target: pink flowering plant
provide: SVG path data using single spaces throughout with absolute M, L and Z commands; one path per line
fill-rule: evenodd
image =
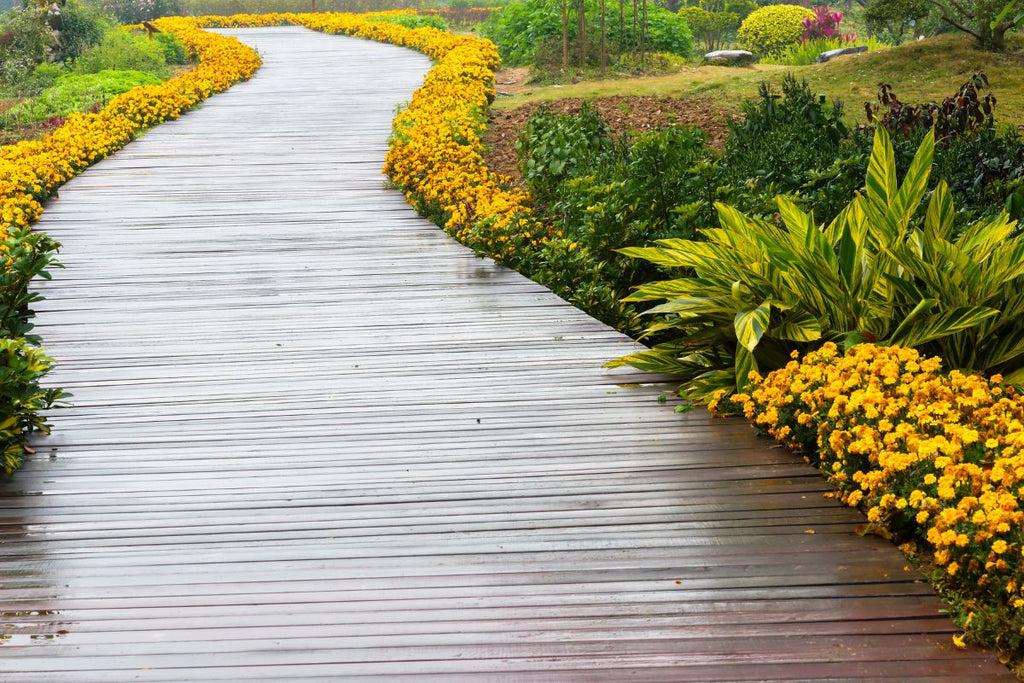
M 802 43 L 818 40 L 828 39 L 839 40 L 844 43 L 854 43 L 858 36 L 854 33 L 840 33 L 838 28 L 843 16 L 842 12 L 834 12 L 826 5 L 813 8 L 814 16 L 803 18 L 804 33 L 801 38 Z

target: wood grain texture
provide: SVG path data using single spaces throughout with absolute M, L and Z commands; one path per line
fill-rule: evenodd
M 74 392 L 74 407 L 55 413 L 56 429 L 22 471 L 0 488 L 0 679 L 5 681 L 402 680 L 458 681 L 1007 680 L 1007 673 L 987 652 L 955 652 L 949 644 L 952 627 L 930 587 L 907 570 L 898 551 L 879 539 L 855 536 L 859 515 L 825 498 L 815 471 L 737 423 L 657 406 L 658 378 L 601 370 L 601 363 L 634 349 L 633 343 L 520 276 L 472 255 L 411 210 L 380 174 L 393 109 L 419 85 L 429 60 L 400 48 L 286 28 L 232 31 L 260 49 L 266 63 L 256 77 L 158 129 L 66 184 L 39 225 L 64 243 L 65 270 L 45 287 L 38 328 L 60 364 L 51 381 Z

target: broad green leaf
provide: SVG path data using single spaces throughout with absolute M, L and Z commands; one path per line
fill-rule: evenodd
M 749 374 L 758 370 L 757 362 L 753 354 L 741 345 L 736 348 L 735 361 L 735 373 L 736 387 L 737 391 L 743 391 L 749 383 Z
M 1004 376 L 1003 383 L 1004 386 L 1024 386 L 1024 368 L 1020 368 Z
M 901 230 L 905 230 L 911 218 L 918 208 L 925 194 L 934 156 L 934 129 L 926 134 L 919 147 L 895 196 L 891 200 L 891 206 L 888 214 L 890 219 L 900 226 Z
M 694 317 L 721 314 L 732 315 L 736 309 L 735 301 L 728 297 L 718 297 L 706 296 L 704 297 L 686 297 L 675 299 L 645 311 L 643 315 L 656 315 L 673 313 L 683 317 Z
M 877 126 L 874 137 L 873 146 L 865 181 L 867 208 L 872 215 L 880 218 L 886 215 L 898 190 L 894 153 L 888 133 L 883 126 Z
M 851 350 L 851 349 L 860 344 L 871 342 L 857 331 L 851 331 L 842 335 L 842 346 L 845 354 Z
M 699 375 L 685 385 L 684 392 L 688 399 L 697 403 L 704 403 L 709 402 L 715 392 L 724 389 L 731 391 L 735 389 L 736 384 L 734 370 L 730 368 L 729 370 L 710 370 Z
M 943 179 L 937 185 L 932 194 L 926 213 L 924 223 L 925 235 L 928 241 L 939 239 L 948 241 L 952 236 L 954 228 L 955 210 L 950 192 L 946 183 Z
M 998 310 L 980 306 L 962 306 L 934 314 L 916 318 L 912 324 L 903 323 L 888 339 L 888 344 L 914 347 L 976 326 L 986 319 L 998 314 Z
M 694 370 L 693 364 L 683 361 L 671 354 L 655 350 L 647 350 L 621 357 L 608 362 L 603 367 L 612 368 L 630 366 L 642 371 L 664 373 L 678 375 L 691 375 Z
M 736 312 L 734 319 L 734 328 L 738 342 L 750 352 L 754 350 L 769 326 L 771 305 L 770 300 L 764 300 L 759 306 L 744 308 Z
M 706 286 L 698 281 L 689 278 L 654 282 L 639 286 L 634 292 L 622 300 L 636 302 L 678 298 L 701 293 L 706 290 Z
M 802 342 L 810 342 L 821 338 L 822 334 L 821 326 L 817 318 L 805 312 L 794 312 L 786 317 L 781 323 L 772 327 L 768 333 L 770 337 L 783 340 Z

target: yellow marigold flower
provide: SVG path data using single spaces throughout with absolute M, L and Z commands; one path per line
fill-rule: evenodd
M 1006 552 L 1008 548 L 1008 545 L 1005 540 L 999 539 L 992 543 L 992 551 L 997 554 L 1002 554 Z

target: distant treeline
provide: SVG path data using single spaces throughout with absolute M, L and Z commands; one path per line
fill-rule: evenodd
M 246 13 L 259 14 L 282 12 L 351 12 L 358 13 L 399 9 L 418 9 L 425 4 L 422 0 L 183 0 L 182 5 L 183 14 L 195 16 L 208 15 L 230 15 Z

